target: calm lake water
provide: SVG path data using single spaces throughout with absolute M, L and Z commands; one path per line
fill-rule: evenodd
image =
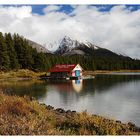
M 22 96 L 26 94 L 27 95 L 35 97 L 39 102 L 54 106 L 56 108 L 60 107 L 68 110 L 69 109 L 79 111 L 83 111 L 88 110 L 86 111 L 92 114 L 102 115 L 102 116 L 126 122 L 130 121 L 135 123 L 138 126 L 140 126 L 140 73 L 138 74 L 132 73 L 118 74 L 114 74 L 108 75 L 98 75 L 93 79 L 89 79 L 77 81 L 53 81 L 49 82 L 49 81 L 44 82 L 36 81 L 4 81 L 0 83 L 0 88 L 4 90 L 8 94 L 16 93 L 18 95 Z

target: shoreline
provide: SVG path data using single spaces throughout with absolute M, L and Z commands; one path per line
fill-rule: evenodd
M 137 131 L 139 131 L 140 133 L 140 126 L 137 126 L 135 123 L 131 122 L 127 122 L 125 123 L 120 120 L 116 120 L 118 119 L 114 120 L 110 118 L 105 117 L 101 115 L 91 114 L 92 113 L 87 113 L 87 111 L 83 111 L 79 112 L 74 110 L 69 110 L 71 109 L 66 110 L 62 108 L 56 108 L 50 105 L 47 105 L 43 103 L 38 103 L 42 106 L 45 106 L 46 109 L 49 110 L 53 111 L 57 113 L 59 113 L 63 115 L 67 115 L 65 116 L 69 115 L 74 116 L 76 114 L 78 114 L 84 112 L 94 117 L 102 117 L 108 120 L 112 120 L 118 123 L 127 124 L 132 125 L 130 126 L 136 127 Z
M 41 76 L 45 75 L 48 73 L 46 72 L 36 72 L 26 69 L 19 69 L 21 70 L 14 71 L 4 72 L 0 72 L 0 81 L 7 80 L 41 80 Z M 84 77 L 89 76 L 95 76 L 99 74 L 107 74 L 122 73 L 140 73 L 140 70 L 116 70 L 112 71 L 106 70 L 98 70 L 94 71 L 84 71 L 83 74 Z
M 82 73 L 86 76 L 87 75 L 94 75 L 92 76 L 99 74 L 107 74 L 120 73 L 140 73 L 140 70 L 110 70 L 112 71 L 106 70 L 97 70 L 93 71 L 84 71 L 84 73 Z
M 118 120 L 109 119 L 104 117 L 93 114 L 91 115 L 86 112 L 78 112 L 69 110 L 65 110 L 61 108 L 55 108 L 49 105 L 43 104 L 44 103 L 39 103 L 36 99 L 29 97 L 24 97 L 5 95 L 4 93 L 0 93 L 0 135 L 140 135 L 140 127 L 138 127 L 134 124 L 130 122 L 129 122 L 125 124 Z

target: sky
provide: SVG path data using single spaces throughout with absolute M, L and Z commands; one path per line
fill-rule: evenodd
M 140 59 L 140 5 L 17 5 L 19 6 L 13 5 L 0 5 L 0 31 L 4 33 L 8 32 L 12 33 L 17 33 L 40 44 L 44 46 L 48 49 L 53 51 L 56 50 L 60 41 L 64 36 L 68 36 L 72 38 L 81 42 L 90 42 L 98 46 L 109 49 L 115 52 L 123 54 L 131 57 Z

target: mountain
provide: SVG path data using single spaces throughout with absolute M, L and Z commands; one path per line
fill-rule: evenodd
M 132 59 L 129 57 L 124 55 L 118 54 L 107 49 L 103 48 L 100 47 L 93 44 L 89 42 L 83 42 L 76 40 L 69 38 L 71 37 L 65 36 L 59 43 L 59 45 L 57 42 L 58 49 L 54 52 L 49 51 L 48 49 L 37 43 L 28 39 L 27 40 L 29 44 L 32 48 L 36 48 L 37 52 L 42 52 L 48 54 L 64 56 L 71 56 L 76 55 L 87 56 L 104 57 L 108 57 L 106 58 L 111 57 L 121 58 L 125 58 Z M 51 45 L 53 45 L 52 43 Z
M 35 42 L 28 39 L 27 40 L 29 44 L 32 48 L 36 48 L 37 52 L 50 53 L 52 52 L 50 51 L 41 45 Z
M 54 53 L 55 54 L 65 56 L 79 55 L 88 56 L 104 57 L 120 57 L 118 58 L 123 57 L 128 58 L 130 57 L 124 56 L 120 54 L 115 53 L 107 49 L 103 48 L 100 47 L 93 44 L 89 42 L 80 42 L 76 40 L 74 40 L 69 37 L 65 36 L 60 43 L 60 44 L 58 48 Z

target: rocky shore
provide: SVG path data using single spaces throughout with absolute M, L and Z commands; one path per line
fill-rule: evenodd
M 56 109 L 52 106 L 51 105 L 41 104 L 41 105 L 45 106 L 47 110 L 49 110 L 53 111 L 57 114 L 64 116 L 67 118 L 75 117 L 74 116 L 74 115 L 78 115 L 79 113 L 75 111 L 71 110 L 65 110 L 62 108 L 56 108 Z M 140 127 L 136 126 L 134 123 L 130 122 L 127 123 L 127 124 L 130 128 L 132 130 L 135 132 L 140 132 Z M 121 124 L 123 124 L 120 120 L 116 120 L 115 122 Z M 92 114 L 91 116 L 94 117 L 99 117 L 101 116 L 95 115 Z M 106 120 L 111 121 L 111 120 L 106 118 Z
M 61 108 L 59 108 L 55 109 L 55 108 L 49 105 L 41 104 L 36 100 L 34 98 L 26 97 L 10 96 L 3 94 L 5 93 L 0 93 L 0 135 L 140 135 L 140 128 L 138 127 L 134 124 L 130 122 L 126 124 L 125 124 L 118 120 L 113 120 L 109 119 L 96 115 L 91 115 L 86 112 L 83 112 L 79 113 L 75 111 L 69 110 L 65 110 Z

